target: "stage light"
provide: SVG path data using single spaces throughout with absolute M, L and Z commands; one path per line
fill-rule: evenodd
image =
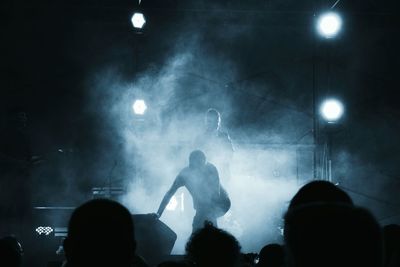
M 344 108 L 342 103 L 339 101 L 335 99 L 327 99 L 322 103 L 320 108 L 320 112 L 323 118 L 329 123 L 333 123 L 339 120 L 342 116 L 344 112 Z
M 176 208 L 179 208 L 181 212 L 184 212 L 185 208 L 184 209 L 185 203 L 184 205 L 185 199 L 185 197 L 183 191 L 180 195 L 176 196 L 177 195 L 172 196 L 169 202 L 166 207 L 166 209 L 170 211 L 174 211 L 178 209 Z
M 331 38 L 337 35 L 339 32 L 341 28 L 342 24 L 342 20 L 340 16 L 337 13 L 333 12 L 323 13 L 318 19 L 317 24 L 317 29 L 320 35 L 326 38 Z
M 142 29 L 144 25 L 146 22 L 146 20 L 143 14 L 144 13 L 135 12 L 137 13 L 134 13 L 131 19 L 132 24 L 134 28 L 138 29 Z
M 178 204 L 177 198 L 174 195 L 170 200 L 167 206 L 166 207 L 167 210 L 173 211 L 177 208 Z
M 147 108 L 147 106 L 144 100 L 140 99 L 137 99 L 133 104 L 132 108 L 133 108 L 134 113 L 138 115 L 142 115 L 146 112 Z
M 49 234 L 53 232 L 53 228 L 49 226 L 40 226 L 35 229 L 35 230 L 38 235 L 44 235 L 48 236 Z

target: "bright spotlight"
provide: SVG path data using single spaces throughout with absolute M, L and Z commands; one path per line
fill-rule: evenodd
M 144 100 L 140 99 L 137 100 L 136 99 L 132 106 L 134 113 L 138 115 L 143 115 L 147 109 L 147 106 Z
M 143 14 L 144 13 L 134 13 L 131 19 L 132 24 L 134 28 L 138 29 L 142 29 L 144 25 L 146 22 L 145 18 Z
M 323 102 L 320 108 L 320 112 L 323 118 L 329 123 L 333 123 L 339 120 L 342 116 L 344 112 L 344 108 L 341 102 L 335 99 L 328 99 Z
M 341 17 L 337 14 L 333 12 L 329 12 L 324 14 L 323 14 L 318 18 L 317 25 L 317 29 L 320 35 L 321 35 L 326 38 L 331 38 L 335 36 L 339 33 L 340 30 L 342 25 L 342 21 Z

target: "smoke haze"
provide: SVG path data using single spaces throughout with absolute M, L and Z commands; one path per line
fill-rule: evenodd
M 106 126 L 113 133 L 112 140 L 120 142 L 120 150 L 119 166 L 115 172 L 124 177 L 122 184 L 128 188 L 128 193 L 120 200 L 134 213 L 149 213 L 156 212 L 163 196 L 172 184 L 179 171 L 187 165 L 189 153 L 198 147 L 194 141 L 204 130 L 205 111 L 211 107 L 218 109 L 222 115 L 222 128 L 231 134 L 235 151 L 230 164 L 231 177 L 221 177 L 221 183 L 228 190 L 232 203 L 232 208 L 225 216 L 219 219 L 219 226 L 233 233 L 240 241 L 245 251 L 257 251 L 268 242 L 279 241 L 281 221 L 285 206 L 300 184 L 312 177 L 311 148 L 303 145 L 303 152 L 292 137 L 282 133 L 282 129 L 296 128 L 289 121 L 298 123 L 304 120 L 309 123 L 308 116 L 295 111 L 289 111 L 284 107 L 266 115 L 271 121 L 279 117 L 278 126 L 263 133 L 259 133 L 257 127 L 237 125 L 228 129 L 226 123 L 231 115 L 240 112 L 236 106 L 237 96 L 228 82 L 238 79 L 234 62 L 205 53 L 191 38 L 187 43 L 186 50 L 179 49 L 158 68 L 151 68 L 141 73 L 131 80 L 122 78 L 118 72 L 118 68 L 106 67 L 93 75 L 89 80 L 91 105 Z M 191 223 L 194 213 L 190 196 L 186 189 L 180 189 L 175 195 L 176 205 L 175 210 L 166 210 L 161 219 L 179 235 L 173 253 L 183 253 L 185 244 L 191 232 Z M 132 105 L 136 99 L 146 100 L 147 110 L 143 116 L 133 114 Z M 251 96 L 256 90 L 251 87 L 261 86 L 254 82 L 245 93 Z M 221 153 L 222 147 L 214 147 L 216 153 Z
M 231 5 L 215 5 L 209 1 L 188 1 L 176 10 L 164 0 L 166 9 L 151 8 L 152 1 L 142 1 L 144 10 L 148 2 L 147 23 L 142 35 L 134 33 L 129 22 L 132 8 L 121 3 L 110 9 L 111 2 L 70 4 L 33 6 L 28 0 L 10 6 L 10 23 L 6 25 L 7 37 L 1 45 L 5 47 L 4 63 L 10 70 L 1 74 L 7 88 L 1 92 L 3 102 L 12 102 L 30 107 L 29 121 L 35 154 L 48 154 L 47 161 L 34 169 L 32 182 L 33 206 L 77 206 L 91 198 L 91 188 L 111 185 L 126 188 L 127 192 L 120 200 L 134 213 L 151 213 L 156 211 L 161 200 L 180 170 L 188 165 L 188 154 L 197 147 L 194 141 L 204 130 L 204 116 L 207 108 L 216 108 L 222 114 L 222 130 L 229 133 L 235 150 L 230 163 L 231 177 L 220 177 L 232 200 L 232 210 L 217 222 L 237 237 L 246 251 L 257 251 L 268 242 L 279 241 L 282 214 L 289 200 L 300 186 L 313 178 L 313 125 L 312 90 L 317 89 L 317 103 L 328 95 L 342 99 L 346 108 L 345 116 L 333 134 L 332 164 L 334 181 L 351 195 L 356 204 L 369 207 L 382 224 L 398 223 L 398 194 L 399 116 L 397 99 L 399 51 L 398 28 L 370 13 L 361 16 L 355 1 L 341 1 L 337 8 L 346 12 L 345 31 L 331 43 L 317 38 L 314 31 L 315 1 L 238 1 Z M 182 253 L 189 234 L 194 213 L 190 196 L 184 188 L 175 194 L 175 202 L 160 218 L 179 235 L 173 253 Z M 144 99 L 148 108 L 143 116 L 133 115 L 132 104 L 137 99 Z M 384 1 L 368 1 L 361 6 L 380 5 L 385 16 L 397 8 Z M 223 153 L 223 148 L 214 146 L 215 154 Z M 323 122 L 318 120 L 322 142 Z

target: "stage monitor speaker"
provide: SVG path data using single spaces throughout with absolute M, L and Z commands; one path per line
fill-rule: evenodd
M 133 215 L 133 219 L 135 227 L 135 237 L 137 244 L 137 254 L 141 256 L 149 263 L 158 263 L 171 253 L 177 237 L 176 233 L 165 224 L 161 221 L 150 214 L 140 214 L 136 215 Z

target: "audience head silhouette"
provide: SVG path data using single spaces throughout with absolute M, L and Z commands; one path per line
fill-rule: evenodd
M 322 266 L 327 267 L 352 267 L 356 266 L 371 267 L 379 267 L 382 263 L 382 238 L 379 225 L 369 212 L 363 209 L 343 204 L 312 204 L 294 209 L 287 213 L 285 219 L 285 229 L 284 234 L 287 259 L 286 263 L 288 267 L 318 267 Z
M 385 252 L 385 262 L 384 266 L 399 266 L 400 262 L 400 226 L 396 224 L 391 224 L 383 227 L 384 248 Z
M 259 267 L 282 267 L 284 264 L 284 250 L 282 246 L 278 244 L 271 244 L 264 246 L 261 250 L 259 254 L 259 260 L 256 266 Z
M 184 261 L 166 261 L 161 263 L 156 267 L 193 267 L 190 264 Z
M 8 237 L 1 238 L 0 241 L 0 266 L 5 267 L 16 267 L 21 266 L 22 258 L 22 249 L 20 244 L 16 238 L 12 236 L 6 236 Z
M 236 266 L 240 260 L 240 250 L 241 248 L 239 242 L 232 235 L 225 231 L 215 227 L 210 223 L 206 221 L 204 227 L 195 232 L 191 235 L 190 239 L 186 245 L 186 252 L 188 260 L 189 260 L 199 267 L 225 267 Z
M 130 213 L 125 207 L 118 203 L 110 200 L 102 199 L 96 199 L 83 204 L 74 211 L 70 219 L 68 227 L 68 236 L 64 242 L 64 247 L 68 266 L 97 266 L 113 266 L 118 267 L 131 266 L 134 258 L 136 246 L 134 235 L 134 227 L 132 218 Z
M 319 181 L 313 181 L 303 186 L 295 195 L 290 202 L 288 210 L 291 210 L 292 208 L 307 204 L 319 202 L 338 203 L 342 203 L 352 205 L 354 204 L 348 194 L 333 184 L 327 181 L 317 180 Z

